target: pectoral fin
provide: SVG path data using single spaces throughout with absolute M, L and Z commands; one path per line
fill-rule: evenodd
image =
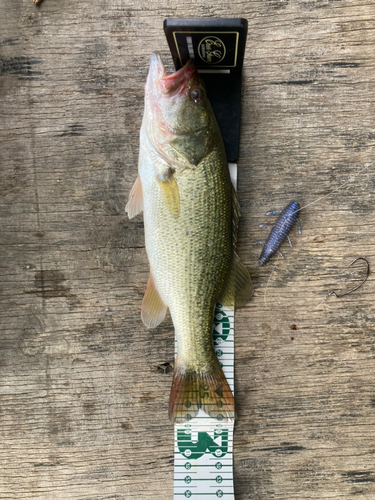
M 253 285 L 248 271 L 234 251 L 231 268 L 228 275 L 228 280 L 222 295 L 219 300 L 224 305 L 228 307 L 241 307 L 249 301 L 253 293 Z
M 166 314 L 167 308 L 165 304 L 162 300 L 155 286 L 155 283 L 153 278 L 151 272 L 150 273 L 145 294 L 143 300 L 141 308 L 141 317 L 143 322 L 147 328 L 154 328 L 158 326 L 164 319 Z
M 167 206 L 171 214 L 177 219 L 179 215 L 180 203 L 179 190 L 178 185 L 173 174 L 172 174 L 166 178 L 160 179 L 159 177 L 159 181 L 164 198 Z
M 127 213 L 130 220 L 143 210 L 143 198 L 142 187 L 139 175 L 138 175 L 136 180 L 130 192 L 128 202 L 125 209 Z

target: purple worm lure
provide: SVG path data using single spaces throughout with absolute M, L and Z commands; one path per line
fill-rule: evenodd
M 298 211 L 300 210 L 300 206 L 298 202 L 294 201 L 289 204 L 281 211 L 275 211 L 267 212 L 267 215 L 273 215 L 280 214 L 274 226 L 261 225 L 258 227 L 272 229 L 266 241 L 252 243 L 255 244 L 263 244 L 264 246 L 259 259 L 259 265 L 262 266 L 266 264 L 277 251 L 284 258 L 279 249 L 284 240 L 288 239 L 290 246 L 293 247 L 289 237 L 289 232 L 297 221 L 298 225 L 298 231 L 300 235 L 302 233 L 298 217 Z

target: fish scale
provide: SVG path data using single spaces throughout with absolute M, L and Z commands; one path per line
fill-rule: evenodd
M 198 365 L 203 362 L 212 364 L 215 356 L 211 346 L 211 328 L 213 307 L 224 285 L 231 261 L 232 247 L 232 219 L 230 181 L 226 161 L 221 169 L 219 162 L 222 157 L 217 154 L 205 160 L 193 171 L 186 170 L 176 176 L 180 197 L 180 213 L 177 219 L 166 209 L 162 193 L 155 175 L 147 179 L 148 172 L 140 171 L 144 195 L 144 218 L 146 230 L 146 246 L 151 269 L 163 300 L 169 307 L 179 345 L 178 356 L 184 358 L 189 365 Z M 190 356 L 193 351 L 194 357 Z

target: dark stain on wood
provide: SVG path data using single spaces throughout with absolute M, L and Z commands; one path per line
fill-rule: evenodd
M 122 422 L 121 424 L 121 428 L 124 430 L 130 430 L 134 429 L 134 425 L 130 422 Z
M 93 401 L 85 401 L 83 404 L 83 408 L 85 415 L 90 417 L 90 416 L 94 415 L 97 411 L 97 407 L 96 409 L 97 403 Z
M 58 135 L 55 136 L 58 137 L 68 137 L 81 136 L 85 135 L 83 133 L 85 129 L 86 128 L 82 125 L 78 124 L 73 124 L 75 125 L 69 125 L 65 131 Z
M 343 477 L 348 481 L 354 483 L 375 483 L 375 472 L 371 471 L 351 471 L 343 474 Z
M 41 63 L 41 60 L 33 57 L 20 56 L 8 58 L 0 59 L 0 74 L 6 74 L 18 76 L 21 80 L 25 78 L 32 79 L 30 78 L 37 79 L 44 73 L 34 68 Z
M 62 272 L 55 270 L 40 270 L 35 273 L 34 283 L 35 289 L 33 290 L 27 290 L 23 292 L 26 294 L 35 294 L 40 296 L 44 299 L 49 299 L 57 297 L 62 297 L 69 298 L 77 296 L 71 293 L 69 287 L 64 284 L 66 280 Z M 41 238 L 45 236 L 38 232 L 35 236 Z
M 16 45 L 19 41 L 19 39 L 11 38 L 7 38 L 9 39 L 5 39 L 1 41 L 0 42 L 0 46 L 12 46 Z
M 305 447 L 288 443 L 281 443 L 281 446 L 275 447 L 270 447 L 255 449 L 252 451 L 257 452 L 271 452 L 269 451 L 279 454 L 293 454 L 306 449 Z
M 276 10 L 281 9 L 285 9 L 289 4 L 289 0 L 267 0 L 268 3 L 270 7 Z
M 269 82 L 269 85 L 302 85 L 308 85 L 312 84 L 316 82 L 316 80 L 289 80 L 287 81 L 273 81 Z
M 90 351 L 101 352 L 108 352 L 110 348 L 108 344 L 108 338 L 105 337 L 106 326 L 105 322 L 101 320 L 96 323 L 89 324 L 84 328 L 83 332 L 79 333 L 78 337 L 80 342 L 84 347 Z
M 42 319 L 36 315 L 32 315 L 27 317 L 26 323 L 22 331 L 20 339 L 18 344 L 21 351 L 23 355 L 30 357 L 40 356 L 45 352 L 46 346 L 46 338 L 44 334 L 45 329 L 45 325 Z
M 361 66 L 361 63 L 343 61 L 339 62 L 340 61 L 337 62 L 323 63 L 323 66 L 335 68 L 357 68 Z
M 61 464 L 61 462 L 51 463 L 46 462 L 42 462 L 40 463 L 36 463 L 32 465 L 35 467 L 54 467 Z

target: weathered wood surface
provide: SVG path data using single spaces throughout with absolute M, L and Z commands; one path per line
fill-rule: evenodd
M 248 18 L 249 30 L 244 73 L 242 133 L 239 166 L 239 194 L 242 210 L 238 252 L 252 273 L 256 291 L 251 303 L 236 313 L 236 396 L 238 415 L 234 446 L 236 500 L 373 499 L 375 495 L 375 405 L 374 282 L 372 278 L 355 294 L 321 303 L 329 289 L 350 287 L 359 275 L 344 268 L 356 256 L 364 256 L 375 266 L 374 172 L 375 114 L 374 42 L 375 38 L 375 4 L 367 0 L 264 0 L 223 3 L 166 1 L 84 0 L 46 0 L 36 8 L 31 0 L 0 0 L 1 251 L 0 428 L 0 499 L 76 500 L 133 499 L 172 500 L 173 462 L 173 428 L 166 416 L 172 373 L 163 374 L 157 365 L 173 362 L 173 331 L 170 319 L 154 331 L 147 331 L 140 321 L 140 306 L 148 274 L 141 215 L 130 223 L 123 210 L 136 174 L 139 130 L 143 105 L 143 90 L 150 53 L 157 48 L 170 60 L 162 26 L 164 17 L 224 16 Z M 278 260 L 261 269 L 256 265 L 260 247 L 250 245 L 266 233 L 258 227 L 268 209 L 283 207 L 294 199 L 305 205 L 330 192 L 369 164 L 369 168 L 329 197 L 301 211 L 302 237 L 292 231 L 293 249 L 285 248 L 286 261 Z

